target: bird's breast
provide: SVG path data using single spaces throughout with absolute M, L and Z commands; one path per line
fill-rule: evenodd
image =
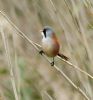
M 53 57 L 56 56 L 59 52 L 59 44 L 55 39 L 47 38 L 43 38 L 42 41 L 42 48 L 46 55 L 51 56 L 49 57 Z

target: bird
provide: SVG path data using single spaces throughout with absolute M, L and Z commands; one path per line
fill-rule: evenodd
M 58 51 L 60 51 L 60 45 L 58 41 L 57 37 L 53 29 L 49 26 L 45 26 L 43 29 L 42 31 L 41 29 L 42 38 L 41 43 L 42 51 L 41 49 L 40 54 L 44 53 L 45 54 L 49 57 L 52 57 L 53 59 L 52 63 L 51 61 L 51 66 L 54 66 L 54 57 L 58 56 L 67 61 L 68 61 L 69 58 L 63 54 L 62 54 Z

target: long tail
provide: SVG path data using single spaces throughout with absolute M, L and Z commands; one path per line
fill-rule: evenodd
M 64 55 L 59 53 L 58 56 L 67 61 L 70 59 Z

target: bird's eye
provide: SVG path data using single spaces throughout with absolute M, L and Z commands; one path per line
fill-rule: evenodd
M 45 38 L 46 36 L 46 29 L 44 29 L 43 31 Z

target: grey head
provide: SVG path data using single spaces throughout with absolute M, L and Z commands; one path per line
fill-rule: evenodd
M 55 34 L 54 33 L 53 29 L 49 26 L 45 26 L 42 31 L 45 38 L 50 37 L 51 37 Z

